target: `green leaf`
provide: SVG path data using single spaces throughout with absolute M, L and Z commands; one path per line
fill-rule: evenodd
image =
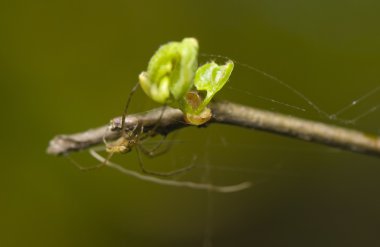
M 197 113 L 201 112 L 209 103 L 216 93 L 221 90 L 228 80 L 232 72 L 234 67 L 234 63 L 232 61 L 228 61 L 225 65 L 219 65 L 214 62 L 207 63 L 197 69 L 194 81 L 194 85 L 198 92 L 206 91 L 206 95 L 202 102 L 199 106 L 195 111 Z
M 178 102 L 193 86 L 193 81 L 197 65 L 198 43 L 196 39 L 192 38 L 186 38 L 179 42 L 171 42 L 161 46 L 156 52 L 150 60 L 147 71 L 140 74 L 139 79 L 140 84 L 145 93 L 156 102 L 163 104 L 168 104 L 175 107 L 178 106 Z

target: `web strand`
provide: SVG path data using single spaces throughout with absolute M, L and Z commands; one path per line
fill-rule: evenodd
M 260 69 L 251 65 L 239 62 L 226 56 L 211 54 L 203 53 L 199 55 L 205 57 L 218 58 L 232 61 L 240 66 L 256 72 L 286 88 L 296 95 L 309 105 L 314 111 L 323 117 L 327 119 L 336 121 L 345 124 L 352 124 L 374 112 L 380 107 L 380 105 L 375 106 L 354 118 L 350 119 L 342 119 L 338 117 L 360 103 L 361 103 L 375 94 L 380 91 L 380 86 L 378 86 L 372 90 L 354 100 L 349 104 L 332 114 L 330 114 L 322 109 L 309 98 L 302 93 L 298 90 L 290 85 L 286 83 L 282 80 Z M 236 91 L 243 92 L 249 95 L 278 104 L 297 110 L 305 112 L 307 110 L 301 107 L 295 106 L 266 97 L 260 96 L 255 95 L 247 91 L 230 87 L 229 88 Z

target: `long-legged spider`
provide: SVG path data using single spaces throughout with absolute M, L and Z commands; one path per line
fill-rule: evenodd
M 95 166 L 87 167 L 81 167 L 78 163 L 71 159 L 77 167 L 83 171 L 93 170 L 105 166 L 110 160 L 114 154 L 125 154 L 131 152 L 134 147 L 136 151 L 141 171 L 147 174 L 158 176 L 172 176 L 180 174 L 185 172 L 189 170 L 195 166 L 192 164 L 186 167 L 168 172 L 161 172 L 151 171 L 145 168 L 141 155 L 141 152 L 149 157 L 156 157 L 165 153 L 169 150 L 170 146 L 171 145 L 167 145 L 166 148 L 160 150 L 160 148 L 166 139 L 166 135 L 163 135 L 163 138 L 156 146 L 149 150 L 145 148 L 142 144 L 144 141 L 153 136 L 156 135 L 156 130 L 161 120 L 165 110 L 164 106 L 156 123 L 153 127 L 145 133 L 143 124 L 136 123 L 133 129 L 129 129 L 125 127 L 125 121 L 130 102 L 133 95 L 139 87 L 139 83 L 137 83 L 132 89 L 128 97 L 123 114 L 121 120 L 120 137 L 114 141 L 108 143 L 106 139 L 104 134 L 103 141 L 105 145 L 105 149 L 108 154 L 107 158 L 105 159 L 99 164 Z
M 225 186 L 217 186 L 210 183 L 199 183 L 188 181 L 180 181 L 164 179 L 158 177 L 178 175 L 187 171 L 194 167 L 196 156 L 193 156 L 193 160 L 189 166 L 180 169 L 165 173 L 161 172 L 150 171 L 146 169 L 142 160 L 141 152 L 150 157 L 154 157 L 165 153 L 170 147 L 170 145 L 163 150 L 159 150 L 166 136 L 166 135 L 163 136 L 163 140 L 150 150 L 148 150 L 141 144 L 150 137 L 154 136 L 156 134 L 156 130 L 164 113 L 165 107 L 164 107 L 156 124 L 153 128 L 146 132 L 144 132 L 144 126 L 141 124 L 137 124 L 131 129 L 127 129 L 125 126 L 125 120 L 130 102 L 132 97 L 139 85 L 138 83 L 131 91 L 128 98 L 121 121 L 120 136 L 119 138 L 112 142 L 107 142 L 104 135 L 103 140 L 105 144 L 105 148 L 95 148 L 89 150 L 91 155 L 100 162 L 98 165 L 90 167 L 83 167 L 69 156 L 67 156 L 80 170 L 87 171 L 107 166 L 117 170 L 127 175 L 146 181 L 152 182 L 158 184 L 179 187 L 185 187 L 193 189 L 197 189 L 225 193 L 231 193 L 243 190 L 249 188 L 252 184 L 249 182 L 245 182 L 233 185 Z M 141 171 L 147 175 L 131 170 L 125 168 L 110 161 L 113 155 L 119 153 L 129 153 L 134 148 L 136 150 Z M 110 154 L 105 158 L 96 152 L 96 150 L 105 150 Z

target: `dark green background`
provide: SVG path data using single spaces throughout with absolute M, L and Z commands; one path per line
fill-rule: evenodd
M 215 126 L 205 129 L 188 128 L 172 138 L 178 141 L 166 156 L 144 161 L 152 169 L 161 170 L 188 165 L 195 153 L 198 157 L 197 168 L 182 178 L 219 184 L 230 184 L 248 180 L 257 183 L 251 190 L 233 194 L 211 194 L 201 191 L 159 186 L 127 177 L 113 170 L 103 169 L 88 173 L 79 172 L 67 159 L 45 155 L 48 140 L 58 133 L 71 133 L 107 123 L 109 119 L 120 114 L 129 91 L 151 56 L 160 44 L 185 37 L 197 37 L 202 53 L 223 55 L 260 68 L 292 85 L 327 112 L 332 113 L 380 85 L 380 1 L 296 1 L 197 1 L 4 1 L 0 2 L 0 65 L 1 99 L 0 246 L 203 246 L 272 246 L 380 246 L 380 160 L 269 134 L 226 126 Z M 327 122 L 292 92 L 253 71 L 237 65 L 228 86 L 244 92 L 226 88 L 218 97 L 266 109 Z M 380 134 L 380 112 L 376 111 L 350 127 Z M 378 92 L 342 116 L 349 119 L 380 103 Z M 133 98 L 131 111 L 143 111 L 154 105 L 140 92 Z M 132 169 L 138 169 L 135 152 L 118 159 L 120 163 Z M 307 109 L 305 113 L 262 100 L 259 95 Z M 84 154 L 74 156 L 86 164 L 96 163 Z M 200 57 L 203 62 L 212 58 Z

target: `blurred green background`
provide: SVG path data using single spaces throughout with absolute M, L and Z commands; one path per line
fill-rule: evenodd
M 42 1 L 4 1 L 0 3 L 0 66 L 2 126 L 0 192 L 0 246 L 380 246 L 380 159 L 347 152 L 264 133 L 226 126 L 211 126 L 206 129 L 188 128 L 170 139 L 175 143 L 170 152 L 159 158 L 143 160 L 151 169 L 162 170 L 185 166 L 197 155 L 197 168 L 179 179 L 226 185 L 248 180 L 255 182 L 254 188 L 234 194 L 217 194 L 151 184 L 125 176 L 113 170 L 103 169 L 87 173 L 81 172 L 66 159 L 46 155 L 45 150 L 50 139 L 56 134 L 77 132 L 107 123 L 112 117 L 120 115 L 129 91 L 151 56 L 160 44 L 186 37 L 197 37 L 202 53 L 222 55 L 261 69 L 280 78 L 304 94 L 325 111 L 334 113 L 357 98 L 373 90 L 380 84 L 380 1 L 347 1 L 250 1 L 246 0 L 228 1 Z M 220 94 L 220 98 L 296 116 L 339 124 L 322 117 L 292 92 L 279 84 L 238 64 L 226 89 Z M 372 95 L 347 111 L 340 117 L 351 119 L 380 104 L 380 94 L 373 91 Z M 374 111 L 349 127 L 380 134 L 380 111 Z M 140 92 L 133 98 L 131 111 L 142 111 L 156 106 Z M 131 153 L 116 160 L 127 167 L 138 170 L 136 154 Z M 97 163 L 84 153 L 72 156 L 87 165 Z M 262 96 L 308 110 L 303 112 L 265 100 Z M 199 58 L 203 63 L 213 58 L 205 55 Z

